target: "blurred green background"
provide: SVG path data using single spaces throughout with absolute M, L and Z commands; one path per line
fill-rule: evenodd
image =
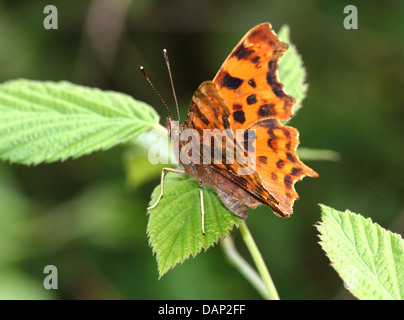
M 302 147 L 336 150 L 341 156 L 340 162 L 314 161 L 306 162 L 321 175 L 318 179 L 307 178 L 296 186 L 301 198 L 295 205 L 293 218 L 284 220 L 276 217 L 266 208 L 259 208 L 249 214 L 248 225 L 264 257 L 282 299 L 340 299 L 351 298 L 319 245 L 315 224 L 320 218 L 319 202 L 341 210 L 349 208 L 396 232 L 404 233 L 404 152 L 403 99 L 404 77 L 404 1 L 285 1 L 252 0 L 244 1 L 215 0 L 51 1 L 58 9 L 58 30 L 47 30 L 43 28 L 44 8 L 49 1 L 0 1 L 0 81 L 22 78 L 42 80 L 67 80 L 78 84 L 125 92 L 156 107 L 164 122 L 166 111 L 139 71 L 139 66 L 144 65 L 155 85 L 172 107 L 173 101 L 168 77 L 161 50 L 168 49 L 181 112 L 185 115 L 192 94 L 201 82 L 213 78 L 226 56 L 249 29 L 262 22 L 270 21 L 276 31 L 285 23 L 290 26 L 292 40 L 302 56 L 308 73 L 309 92 L 302 108 L 290 123 L 299 130 Z M 159 180 L 159 172 L 138 157 L 138 152 L 129 146 L 120 146 L 107 151 L 64 162 L 30 167 L 0 163 L 0 299 L 260 299 L 259 295 L 225 259 L 219 246 L 188 260 L 158 280 L 157 266 L 147 242 L 146 230 L 147 222 L 146 209 L 151 192 Z M 343 8 L 349 4 L 356 4 L 359 14 L 359 30 L 345 30 Z M 43 268 L 50 263 L 58 268 L 58 290 L 45 290 Z M 251 262 L 239 234 L 234 232 L 236 243 L 242 254 Z

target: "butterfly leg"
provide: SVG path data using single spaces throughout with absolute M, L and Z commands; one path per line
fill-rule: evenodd
M 202 234 L 205 235 L 204 220 L 205 213 L 204 210 L 203 194 L 202 181 L 203 180 L 199 180 L 199 183 L 200 199 L 201 212 L 202 218 Z
M 164 175 L 166 171 L 170 172 L 179 173 L 181 174 L 186 173 L 184 170 L 169 168 L 163 168 L 161 174 L 161 181 L 160 185 L 161 189 L 160 194 L 156 202 L 152 205 L 147 208 L 147 210 L 154 209 L 152 208 L 156 207 L 160 200 L 163 195 L 163 189 Z

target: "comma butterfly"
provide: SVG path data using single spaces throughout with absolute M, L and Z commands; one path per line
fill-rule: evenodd
M 241 40 L 224 62 L 213 81 L 205 81 L 199 86 L 192 99 L 185 123 L 181 125 L 168 118 L 167 125 L 173 142 L 182 150 L 186 143 L 178 140 L 184 130 L 191 129 L 200 134 L 199 141 L 202 146 L 196 154 L 200 161 L 185 162 L 179 156 L 179 162 L 185 170 L 164 168 L 161 177 L 161 193 L 155 204 L 147 209 L 152 209 L 157 205 L 163 193 L 164 171 L 173 171 L 179 173 L 185 173 L 198 179 L 199 183 L 202 216 L 204 214 L 202 184 L 212 186 L 227 209 L 234 214 L 243 218 L 247 217 L 248 207 L 254 208 L 261 204 L 269 206 L 275 214 L 281 217 L 289 217 L 292 213 L 292 205 L 298 197 L 293 185 L 305 176 L 317 177 L 318 174 L 299 160 L 296 150 L 299 143 L 297 129 L 284 125 L 280 122 L 292 118 L 292 108 L 295 102 L 294 98 L 285 93 L 283 87 L 278 78 L 278 61 L 288 46 L 280 40 L 273 31 L 270 23 L 263 23 L 251 29 Z M 207 129 L 225 131 L 227 137 L 233 142 L 234 154 L 245 153 L 246 146 L 249 145 L 247 156 L 252 160 L 255 170 L 247 174 L 239 174 L 239 169 L 246 167 L 238 161 L 230 163 L 206 162 L 202 154 L 208 148 L 213 153 L 215 148 L 207 147 L 206 140 L 200 138 Z M 229 145 L 222 142 L 222 136 L 218 137 L 213 134 L 212 138 L 219 144 L 220 151 L 229 151 Z M 244 134 L 239 135 L 239 129 L 243 129 Z M 203 218 L 201 227 L 204 233 Z

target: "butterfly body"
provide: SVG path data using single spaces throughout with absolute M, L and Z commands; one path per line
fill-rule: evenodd
M 197 179 L 203 184 L 213 187 L 221 200 L 228 210 L 239 217 L 246 218 L 248 211 L 248 207 L 254 208 L 261 203 L 248 192 L 224 176 L 208 164 L 198 161 L 198 163 L 183 163 L 179 157 L 179 162 L 189 176 L 195 177 Z M 172 139 L 173 146 L 177 143 L 181 133 L 179 126 L 172 126 L 172 121 L 168 121 Z M 184 146 L 181 141 L 179 147 L 180 148 Z

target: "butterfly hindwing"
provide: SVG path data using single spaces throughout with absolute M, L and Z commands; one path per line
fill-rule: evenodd
M 255 152 L 252 157 L 248 154 L 244 139 L 249 137 L 244 134 L 241 138 L 236 139 L 236 132 L 230 127 L 228 119 L 229 111 L 227 105 L 220 96 L 216 85 L 210 81 L 205 81 L 200 86 L 194 95 L 192 99 L 188 114 L 183 127 L 183 133 L 187 129 L 195 129 L 195 134 L 198 133 L 200 144 L 198 164 L 205 164 L 249 193 L 261 203 L 268 205 L 280 215 L 284 215 L 277 207 L 277 201 L 268 190 L 264 188 L 259 174 L 255 169 L 249 174 L 240 174 L 240 170 L 252 161 L 255 168 Z M 228 151 L 233 151 L 232 161 L 225 157 Z M 204 154 L 205 150 L 210 157 L 204 160 Z M 215 157 L 215 154 L 220 154 L 222 157 Z M 241 164 L 239 159 L 245 160 Z M 255 138 L 251 143 L 255 144 Z M 211 141 L 209 133 L 213 139 Z M 239 200 L 243 203 L 243 198 Z M 250 159 L 246 160 L 247 155 Z
M 249 128 L 255 130 L 256 135 L 255 154 L 251 154 L 256 160 L 256 170 L 261 179 L 263 187 L 271 193 L 274 198 L 278 200 L 280 211 L 284 214 L 289 215 L 293 213 L 292 208 L 294 201 L 298 199 L 298 195 L 294 188 L 294 184 L 305 176 L 310 176 L 314 177 L 318 174 L 305 165 L 299 159 L 296 150 L 299 143 L 298 136 L 298 131 L 294 128 L 282 125 L 280 122 L 274 119 L 265 119 L 254 124 Z

